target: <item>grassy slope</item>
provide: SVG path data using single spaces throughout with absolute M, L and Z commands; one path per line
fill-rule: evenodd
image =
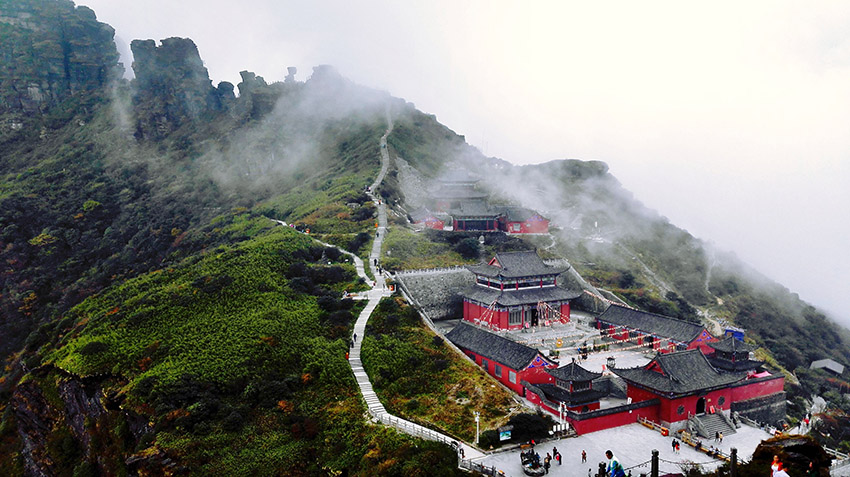
M 400 299 L 384 299 L 370 319 L 363 345 L 363 361 L 375 388 L 389 412 L 424 424 L 469 442 L 475 440 L 475 426 L 472 411 L 481 411 L 481 430 L 494 429 L 504 424 L 518 406 L 512 392 L 494 384 L 494 380 L 475 365 L 462 357 L 422 323 L 417 312 Z
M 57 330 L 57 344 L 41 351 L 46 361 L 79 376 L 109 371 L 114 377 L 107 380 L 106 394 L 126 395 L 125 407 L 139 413 L 154 423 L 152 434 L 137 450 L 144 456 L 161 450 L 188 467 L 191 474 L 245 475 L 251 473 L 262 475 L 312 475 L 347 471 L 352 475 L 423 475 L 424 469 L 435 469 L 444 476 L 454 474 L 454 455 L 448 448 L 399 436 L 393 431 L 369 426 L 362 417 L 365 411 L 345 357 L 348 344 L 333 331 L 331 314 L 320 309 L 315 295 L 293 291 L 287 273 L 293 263 L 306 262 L 311 270 L 329 269 L 323 256 L 310 251 L 311 239 L 287 227 L 278 226 L 264 217 L 244 215 L 224 219 L 218 234 L 248 237 L 188 258 L 168 269 L 151 272 L 113 287 L 73 308 L 66 321 L 67 329 Z M 352 286 L 350 265 L 345 279 L 324 285 L 334 290 Z M 109 473 L 123 473 L 122 458 L 112 458 Z M 42 388 L 49 390 L 59 377 L 43 378 Z

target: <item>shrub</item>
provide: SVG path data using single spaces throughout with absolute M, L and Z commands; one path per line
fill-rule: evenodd
M 79 353 L 84 356 L 90 356 L 98 354 L 106 351 L 110 346 L 106 343 L 98 341 L 92 341 L 83 346 L 79 349 Z
M 478 257 L 480 250 L 480 246 L 477 240 L 473 238 L 466 238 L 459 242 L 454 248 L 455 251 L 463 257 L 467 259 L 472 259 Z

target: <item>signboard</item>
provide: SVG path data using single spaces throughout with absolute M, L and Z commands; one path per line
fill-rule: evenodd
M 511 432 L 513 428 L 513 426 L 506 426 L 498 428 L 499 436 L 499 440 L 502 441 L 506 441 L 511 439 Z

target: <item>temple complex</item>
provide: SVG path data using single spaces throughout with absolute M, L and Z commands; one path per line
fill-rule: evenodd
M 439 230 L 490 232 L 501 231 L 510 234 L 548 234 L 549 220 L 533 210 L 521 207 L 509 206 L 491 206 L 488 201 L 488 194 L 478 189 L 477 185 L 480 181 L 465 171 L 448 171 L 440 177 L 438 187 L 430 193 L 433 198 L 431 205 L 411 211 L 410 216 L 413 223 L 429 228 Z
M 475 285 L 461 292 L 463 299 L 463 319 L 470 322 L 483 324 L 495 330 L 513 330 L 548 324 L 555 322 L 568 322 L 570 314 L 570 301 L 578 297 L 580 293 L 557 286 L 557 277 L 569 268 L 547 266 L 535 251 L 501 252 L 485 264 L 466 267 L 475 275 Z

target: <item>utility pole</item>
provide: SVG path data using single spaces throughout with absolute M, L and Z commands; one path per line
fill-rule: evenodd
M 730 454 L 730 473 L 731 477 L 737 477 L 737 448 L 732 447 Z
M 476 426 L 476 438 L 475 442 L 477 446 L 479 443 L 479 430 L 480 412 L 476 411 L 474 411 L 475 420 Z
M 651 477 L 659 477 L 659 451 L 654 449 L 651 453 Z

